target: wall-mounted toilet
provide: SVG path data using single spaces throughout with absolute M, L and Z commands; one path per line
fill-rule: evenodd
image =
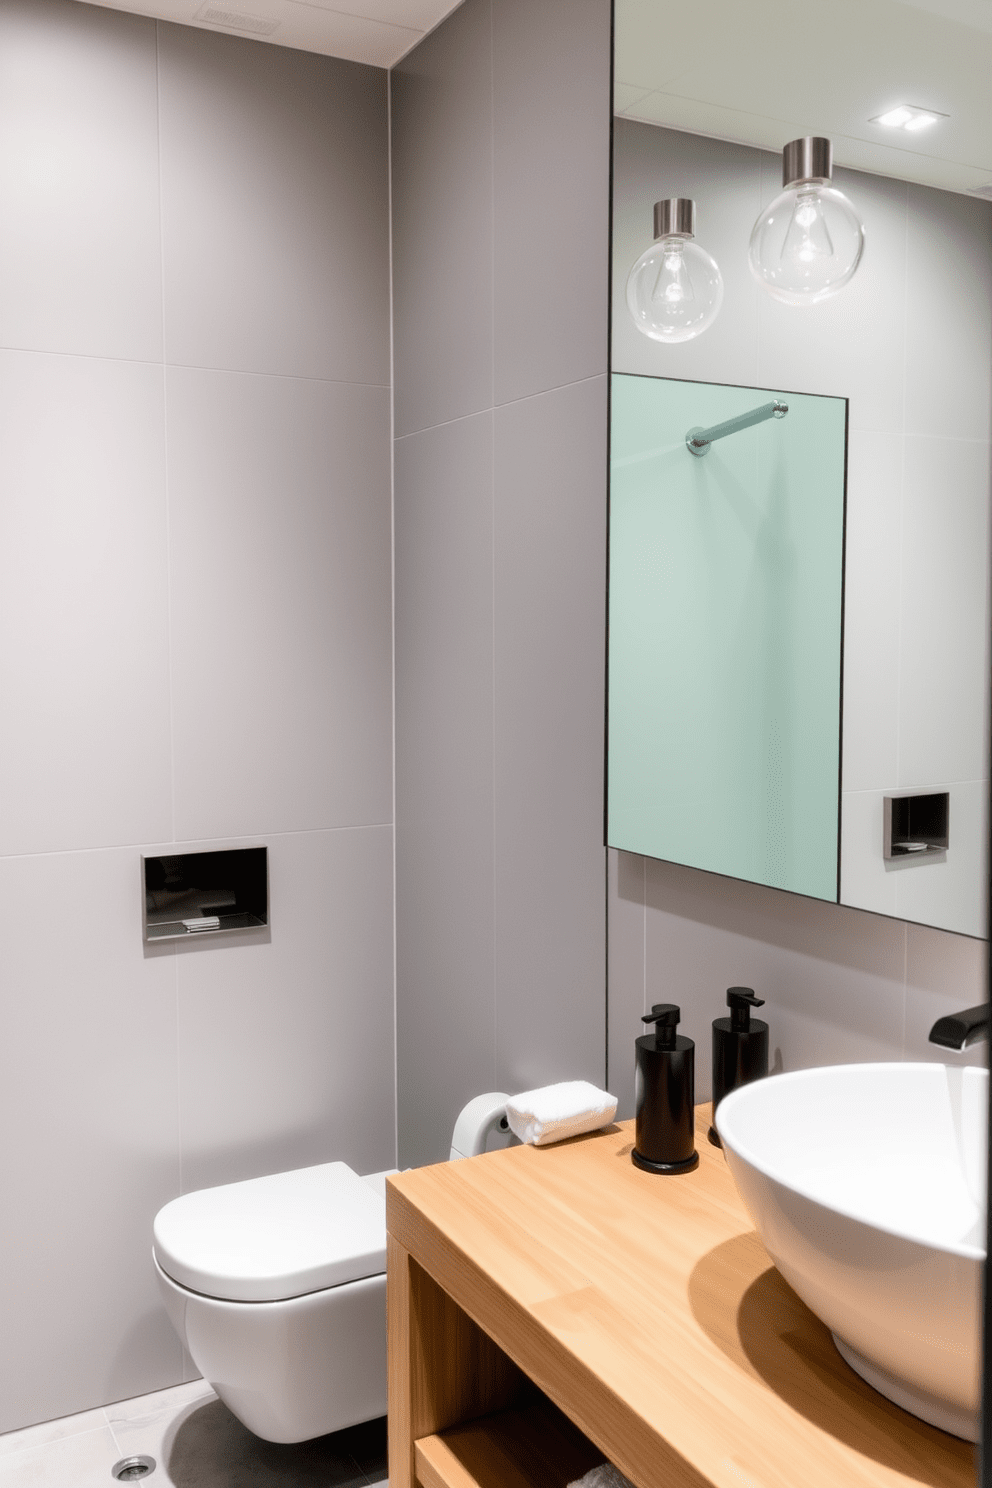
M 299 1442 L 383 1415 L 386 1410 L 386 1276 L 385 1173 L 360 1177 L 341 1161 L 188 1193 L 166 1204 L 154 1221 L 153 1258 L 167 1313 L 198 1369 L 231 1411 L 254 1433 L 272 1442 Z M 505 1123 L 506 1094 L 495 1093 L 470 1102 L 456 1121 L 451 1157 L 483 1152 L 490 1133 Z

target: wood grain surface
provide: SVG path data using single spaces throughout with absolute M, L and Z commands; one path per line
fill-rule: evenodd
M 632 1122 L 547 1148 L 522 1147 L 400 1174 L 388 1180 L 391 1488 L 411 1488 L 418 1475 L 424 1488 L 468 1488 L 474 1473 L 450 1460 L 454 1448 L 415 1442 L 519 1401 L 523 1373 L 639 1488 L 906 1488 L 970 1488 L 975 1481 L 974 1448 L 911 1417 L 873 1391 L 840 1359 L 829 1334 L 775 1271 L 743 1208 L 721 1151 L 707 1144 L 708 1108 L 697 1113 L 698 1170 L 670 1178 L 641 1172 L 631 1164 Z
M 416 1476 L 423 1488 L 564 1488 L 602 1460 L 602 1453 L 549 1401 L 543 1399 L 525 1406 L 491 1415 L 418 1441 L 415 1447 Z

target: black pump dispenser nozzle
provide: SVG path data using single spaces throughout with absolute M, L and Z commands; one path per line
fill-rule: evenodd
M 646 1171 L 669 1174 L 688 1172 L 697 1166 L 699 1158 L 694 1145 L 694 1042 L 676 1032 L 681 1015 L 680 1008 L 673 1004 L 654 1004 L 650 1014 L 642 1015 L 642 1020 L 650 1029 L 635 1041 L 636 1065 L 636 1109 L 635 1142 L 631 1155 L 634 1165 Z
M 657 1049 L 675 1049 L 677 1036 L 676 1029 L 680 1019 L 680 1008 L 673 1004 L 654 1004 L 650 1014 L 642 1015 L 642 1023 L 655 1025 L 654 1035 Z
M 712 1072 L 713 1106 L 714 1116 L 721 1100 L 735 1088 L 768 1075 L 768 1024 L 751 1016 L 751 1009 L 765 1005 L 749 987 L 730 987 L 725 994 L 731 1017 L 716 1019 L 713 1023 Z M 708 1130 L 709 1140 L 716 1146 L 722 1145 L 714 1124 Z
M 727 990 L 727 1003 L 731 1010 L 731 1026 L 733 1031 L 747 1033 L 750 1029 L 750 1012 L 752 1007 L 760 1007 L 764 1005 L 764 1001 L 756 997 L 752 989 L 741 987 L 732 987 Z

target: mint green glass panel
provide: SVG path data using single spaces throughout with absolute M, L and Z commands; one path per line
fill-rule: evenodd
M 608 805 L 608 841 L 611 846 L 825 899 L 837 900 L 842 602 L 847 403 L 845 399 L 615 374 L 612 379 Z M 691 427 L 713 425 L 779 398 L 790 413 L 715 442 L 701 459 L 689 453 L 684 438 Z

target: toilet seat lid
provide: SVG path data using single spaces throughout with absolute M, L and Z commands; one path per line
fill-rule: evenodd
M 188 1193 L 165 1205 L 154 1221 L 154 1254 L 163 1271 L 178 1284 L 211 1297 L 239 1301 L 281 1300 L 382 1273 L 386 1266 L 385 1201 L 344 1162 L 334 1162 Z

